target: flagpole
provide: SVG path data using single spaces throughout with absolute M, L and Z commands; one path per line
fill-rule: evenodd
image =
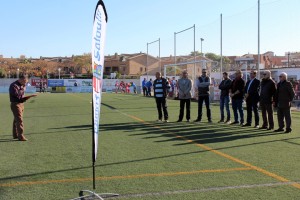
M 93 189 L 96 190 L 96 182 L 95 184 L 96 179 L 95 164 L 97 157 L 98 144 L 99 132 L 100 118 L 101 104 L 102 86 L 104 63 L 104 51 L 103 51 L 105 44 L 106 28 L 107 18 L 108 20 L 107 14 L 103 0 L 98 0 L 95 10 L 94 15 L 93 29 L 92 38 L 92 60 L 93 78 L 92 109 L 92 153 L 92 157 Z M 97 199 L 102 199 L 106 197 L 111 197 L 118 196 L 118 194 L 108 193 L 104 193 L 98 194 L 94 192 L 87 190 L 81 190 L 79 193 L 80 199 L 85 199 L 82 197 L 88 197 L 83 195 L 84 192 L 88 192 L 90 197 L 97 197 Z
M 95 142 L 95 137 L 94 122 L 94 100 L 92 97 L 92 162 L 93 160 L 92 164 L 93 180 L 93 188 L 95 191 L 95 144 L 94 146 Z

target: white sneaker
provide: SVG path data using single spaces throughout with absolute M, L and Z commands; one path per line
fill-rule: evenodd
M 170 121 L 166 120 L 163 122 L 167 123 Z
M 162 120 L 159 119 L 155 121 L 158 123 L 162 123 Z

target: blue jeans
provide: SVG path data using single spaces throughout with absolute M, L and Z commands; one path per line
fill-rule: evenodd
M 226 108 L 227 116 L 226 122 L 227 121 L 229 121 L 231 116 L 230 115 L 229 103 L 230 99 L 229 96 L 221 96 L 220 99 L 220 109 L 221 117 L 221 121 L 224 120 L 224 107 Z
M 234 115 L 234 122 L 237 122 L 244 123 L 244 114 L 242 105 L 243 101 L 243 99 L 232 99 L 232 107 Z M 240 116 L 240 120 L 239 122 L 238 112 L 239 111 Z

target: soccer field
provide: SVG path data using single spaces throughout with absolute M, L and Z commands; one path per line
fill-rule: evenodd
M 226 199 L 230 200 L 237 199 L 273 199 L 283 200 L 294 199 L 300 199 L 300 112 L 292 112 L 293 132 L 289 134 L 277 133 L 269 131 L 215 123 L 219 120 L 219 109 L 218 105 L 212 105 L 213 124 L 208 123 L 205 114 L 202 123 L 185 122 L 177 123 L 179 111 L 179 101 L 169 100 L 168 104 L 170 123 L 156 123 L 157 113 L 154 99 L 135 95 L 113 94 L 103 94 L 101 112 L 98 157 L 96 163 L 96 193 L 117 193 L 121 195 L 116 199 L 126 199 L 193 200 L 204 199 L 209 200 Z M 0 200 L 71 199 L 77 197 L 79 191 L 85 189 L 92 190 L 92 113 L 91 94 L 48 94 L 44 93 L 26 102 L 24 119 L 25 123 L 25 135 L 29 141 L 21 142 L 12 139 L 12 114 L 10 110 L 8 94 L 0 94 L 0 153 Z M 197 103 L 192 103 L 191 120 L 196 119 L 197 111 Z M 277 128 L 277 116 L 275 115 L 275 128 Z

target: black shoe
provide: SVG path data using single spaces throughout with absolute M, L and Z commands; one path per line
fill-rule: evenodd
M 274 128 L 273 127 L 269 127 L 269 128 L 266 129 L 268 130 L 273 130 Z
M 195 120 L 193 121 L 195 122 L 201 122 L 201 119 L 197 119 Z
M 232 125 L 239 124 L 239 122 L 233 122 L 229 125 Z
M 283 132 L 285 130 L 281 128 L 278 129 L 274 130 L 274 132 Z
M 268 127 L 264 126 L 260 127 L 258 128 L 260 129 L 268 129 Z
M 212 120 L 208 120 L 208 123 L 212 123 Z
M 285 132 L 285 133 L 289 133 L 293 131 L 292 130 L 291 128 L 287 128 Z
M 182 122 L 182 120 L 177 120 L 177 122 Z
M 224 120 L 220 120 L 220 121 L 217 122 L 219 123 L 224 123 Z
M 252 126 L 250 125 L 252 124 L 247 123 L 242 125 L 242 124 L 241 122 L 242 127 Z

